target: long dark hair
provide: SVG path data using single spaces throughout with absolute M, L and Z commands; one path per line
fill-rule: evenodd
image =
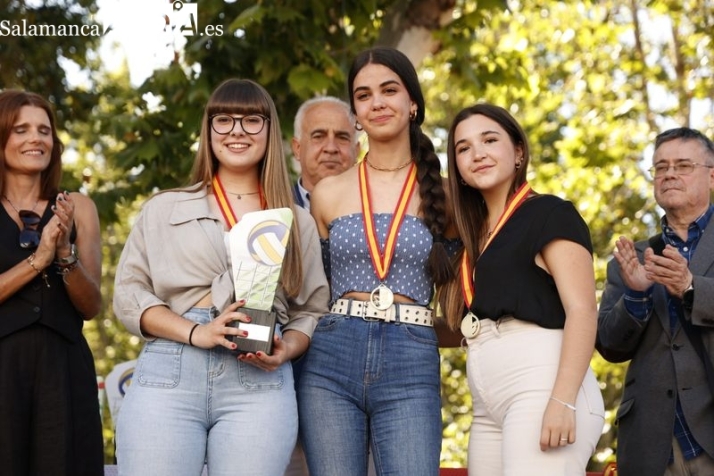
M 488 226 L 488 211 L 481 193 L 464 182 L 456 164 L 455 137 L 455 130 L 461 122 L 475 115 L 482 115 L 498 123 L 508 135 L 514 146 L 520 148 L 523 154 L 523 158 L 509 188 L 508 199 L 512 197 L 516 191 L 527 179 L 527 172 L 530 156 L 528 141 L 525 132 L 513 116 L 504 108 L 489 103 L 481 103 L 463 109 L 455 116 L 449 129 L 447 146 L 448 166 L 448 180 L 450 195 L 453 202 L 454 221 L 473 267 L 478 257 L 482 240 L 487 236 Z M 450 328 L 457 329 L 465 310 L 460 281 L 458 277 L 439 289 L 437 293 L 437 299 L 443 311 Z M 463 251 L 456 258 L 460 264 Z
M 444 235 L 448 227 L 450 214 L 447 208 L 445 191 L 440 173 L 441 165 L 431 141 L 421 130 L 425 115 L 425 103 L 415 68 L 404 54 L 393 48 L 377 47 L 361 52 L 353 61 L 348 76 L 348 87 L 351 109 L 355 112 L 353 89 L 355 76 L 368 64 L 377 64 L 387 67 L 399 76 L 412 100 L 417 106 L 416 114 L 409 126 L 410 149 L 417 168 L 417 179 L 419 184 L 420 210 L 434 240 L 427 264 L 430 275 L 436 284 L 446 282 L 454 276 L 444 245 Z

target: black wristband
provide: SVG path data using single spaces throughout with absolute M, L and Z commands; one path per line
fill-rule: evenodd
M 188 341 L 189 345 L 193 346 L 192 340 L 192 336 L 195 330 L 200 324 L 198 323 L 196 323 L 192 328 L 189 334 Z
M 694 297 L 694 292 L 693 281 L 688 288 L 683 292 L 682 301 L 682 306 L 687 310 L 691 311 L 693 307 Z

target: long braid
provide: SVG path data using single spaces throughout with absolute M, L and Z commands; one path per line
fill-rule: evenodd
M 420 206 L 426 226 L 429 228 L 434 240 L 427 262 L 428 271 L 437 286 L 453 279 L 455 274 L 450 262 L 449 257 L 444 245 L 444 236 L 449 223 L 449 216 L 446 205 L 446 197 L 440 172 L 441 166 L 432 142 L 421 130 L 420 126 L 413 121 L 410 125 L 410 141 L 412 145 L 412 153 L 415 158 L 417 169 L 417 177 L 421 202 Z
M 425 102 L 416 71 L 408 57 L 394 48 L 377 47 L 361 52 L 353 62 L 348 75 L 348 86 L 351 108 L 355 112 L 354 95 L 354 80 L 359 71 L 368 64 L 377 64 L 387 67 L 399 76 L 408 92 L 415 108 L 410 110 L 410 120 L 409 133 L 411 154 L 417 165 L 417 176 L 419 183 L 419 192 L 421 200 L 420 209 L 425 223 L 432 235 L 434 240 L 427 263 L 427 270 L 437 286 L 449 280 L 454 276 L 444 245 L 444 235 L 447 230 L 451 215 L 447 209 L 445 193 L 440 172 L 441 166 L 430 139 L 422 133 L 420 126 L 424 122 L 425 112 Z

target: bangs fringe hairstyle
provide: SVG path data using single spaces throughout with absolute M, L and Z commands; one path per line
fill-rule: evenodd
M 198 150 L 191 174 L 189 185 L 195 186 L 196 190 L 211 186 L 213 177 L 218 169 L 219 163 L 211 148 L 211 129 L 209 123 L 209 116 L 219 113 L 239 115 L 259 114 L 269 118 L 265 125 L 268 129 L 268 139 L 265 155 L 259 166 L 260 184 L 268 209 L 281 208 L 290 208 L 296 214 L 281 134 L 280 123 L 274 103 L 268 92 L 256 82 L 246 79 L 229 79 L 219 85 L 209 99 L 204 111 L 200 133 L 200 138 Z M 297 296 L 302 285 L 302 265 L 300 253 L 299 225 L 295 217 L 291 231 L 281 274 L 281 283 L 287 294 L 292 297 Z
M 420 207 L 424 222 L 430 231 L 434 240 L 427 263 L 429 274 L 437 285 L 447 282 L 454 277 L 454 272 L 450 264 L 448 254 L 444 246 L 445 235 L 450 223 L 451 212 L 446 203 L 446 195 L 441 174 L 441 164 L 430 139 L 422 132 L 421 127 L 425 117 L 425 102 L 416 71 L 407 56 L 394 48 L 376 47 L 362 52 L 354 59 L 348 75 L 348 87 L 351 110 L 355 113 L 353 89 L 355 76 L 367 65 L 374 64 L 387 67 L 399 76 L 411 99 L 417 106 L 416 117 L 409 123 L 409 132 L 411 155 L 416 164 L 419 187 Z
M 521 166 L 515 173 L 508 195 L 508 201 L 527 179 L 527 171 L 530 160 L 530 152 L 527 137 L 521 126 L 506 109 L 492 104 L 480 103 L 461 110 L 455 117 L 449 130 L 447 145 L 449 191 L 453 204 L 454 220 L 464 247 L 454 258 L 453 267 L 459 271 L 463 250 L 467 250 L 473 268 L 479 256 L 481 246 L 487 238 L 488 228 L 488 211 L 481 192 L 462 182 L 462 177 L 456 164 L 455 137 L 455 129 L 463 121 L 474 115 L 482 115 L 496 122 L 505 130 L 514 146 L 521 148 L 523 155 Z M 457 330 L 466 311 L 460 279 L 460 272 L 456 272 L 457 277 L 437 290 L 437 300 L 443 311 L 449 328 Z
M 41 172 L 41 183 L 40 198 L 49 200 L 58 193 L 62 174 L 62 168 L 61 157 L 65 147 L 57 135 L 56 120 L 52 107 L 48 101 L 38 94 L 19 90 L 6 90 L 0 93 L 0 192 L 5 193 L 4 182 L 6 167 L 5 149 L 16 121 L 23 106 L 29 106 L 41 108 L 47 113 L 50 122 L 53 145 L 50 157 L 50 161 L 46 169 Z

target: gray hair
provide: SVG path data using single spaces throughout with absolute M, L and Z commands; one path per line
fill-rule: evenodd
M 705 148 L 707 155 L 707 159 L 710 163 L 714 162 L 714 143 L 708 137 L 698 130 L 686 127 L 681 127 L 679 128 L 669 129 L 656 136 L 655 143 L 655 151 L 664 143 L 675 139 L 686 140 L 694 140 L 700 143 Z
M 294 137 L 299 140 L 301 139 L 303 120 L 309 109 L 320 104 L 334 104 L 343 108 L 347 116 L 350 123 L 354 125 L 356 119 L 355 118 L 348 103 L 338 98 L 331 96 L 320 96 L 308 100 L 302 103 L 295 116 L 294 123 Z M 356 132 L 353 136 L 356 142 Z

